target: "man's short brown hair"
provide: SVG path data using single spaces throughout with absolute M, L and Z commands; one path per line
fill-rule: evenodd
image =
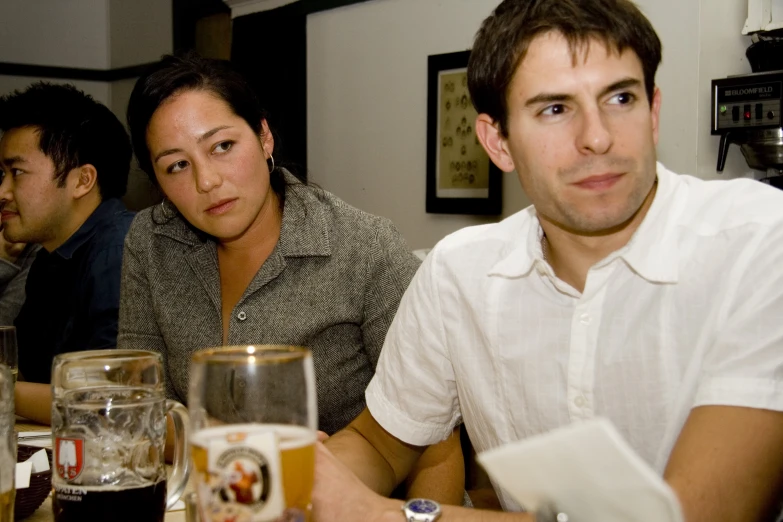
M 576 60 L 577 52 L 594 40 L 602 41 L 607 47 L 621 53 L 628 48 L 634 51 L 642 63 L 646 93 L 651 103 L 655 84 L 655 74 L 661 61 L 661 43 L 650 22 L 630 0 L 504 0 L 483 23 L 476 36 L 468 67 L 468 82 L 473 104 L 479 113 L 486 113 L 497 122 L 503 135 L 508 136 L 507 118 L 508 114 L 507 98 L 508 90 L 518 66 L 522 61 L 530 44 L 537 36 L 553 31 L 562 34 L 567 40 Z

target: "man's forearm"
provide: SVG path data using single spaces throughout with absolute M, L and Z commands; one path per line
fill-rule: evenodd
M 324 442 L 328 449 L 366 485 L 372 490 L 384 496 L 389 496 L 397 485 L 397 481 L 393 469 L 375 448 L 360 434 L 349 427 L 337 433 Z
M 52 396 L 51 391 L 51 386 L 46 384 L 18 381 L 15 386 L 15 404 L 16 414 L 27 419 L 47 425 L 51 423 Z
M 441 504 L 462 505 L 464 501 L 465 489 L 465 467 L 460 438 L 460 428 L 457 426 L 449 438 L 442 442 L 428 447 L 422 454 L 405 482 L 406 486 L 405 498 L 425 498 L 436 501 Z
M 347 427 L 333 436 L 325 443 L 330 451 L 362 481 L 367 487 L 383 496 L 389 496 L 397 485 L 407 478 L 425 448 L 404 443 L 385 430 L 374 418 L 366 407 Z

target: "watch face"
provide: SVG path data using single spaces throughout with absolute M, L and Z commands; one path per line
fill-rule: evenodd
M 434 513 L 439 511 L 439 507 L 438 504 L 432 501 L 424 499 L 416 499 L 408 502 L 407 508 L 414 513 L 419 514 L 429 514 Z

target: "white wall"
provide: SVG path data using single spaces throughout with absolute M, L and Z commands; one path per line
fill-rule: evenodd
M 172 15 L 171 0 L 1 0 L 0 8 L 0 61 L 20 64 L 104 70 L 141 64 L 157 60 L 163 53 L 172 52 Z M 37 80 L 71 83 L 110 107 L 123 118 L 129 92 L 123 82 L 117 82 L 118 94 L 111 93 L 114 85 L 108 82 L 69 80 L 0 75 L 0 94 L 23 88 Z
M 498 220 L 494 217 L 429 214 L 425 212 L 427 81 L 427 55 L 468 49 L 481 22 L 489 15 L 500 0 L 376 0 L 308 16 L 308 163 L 312 180 L 359 208 L 393 219 L 412 248 L 428 247 L 447 234 L 468 225 Z M 642 0 L 637 2 L 656 28 L 664 45 L 664 62 L 656 78 L 664 96 L 658 157 L 673 169 L 684 172 L 696 172 L 699 137 L 703 130 L 698 118 L 699 96 L 699 0 Z M 529 204 L 514 174 L 505 174 L 503 186 L 503 218 Z M 711 2 L 739 2 L 743 0 L 703 0 Z
M 106 70 L 110 66 L 109 47 L 108 0 L 1 0 L 0 8 L 0 62 L 33 65 Z M 108 106 L 111 102 L 111 85 L 105 82 L 0 75 L 0 94 L 23 89 L 32 83 L 41 80 L 54 83 L 71 83 Z
M 761 173 L 748 167 L 737 145 L 731 146 L 723 174 L 716 172 L 719 137 L 710 135 L 711 92 L 711 80 L 723 78 L 732 75 L 751 73 L 751 68 L 745 56 L 745 51 L 751 43 L 751 38 L 740 34 L 746 20 L 748 4 L 746 0 L 700 0 L 701 6 L 699 30 L 699 74 L 697 89 L 699 97 L 698 108 L 698 176 L 705 179 L 725 179 L 743 176 L 760 178 Z
M 653 25 L 662 43 L 662 64 L 656 76 L 656 83 L 662 94 L 662 102 L 658 151 L 658 159 L 675 171 L 692 173 L 696 172 L 697 158 L 698 129 L 697 112 L 699 101 L 696 86 L 699 80 L 698 74 L 699 22 L 699 0 L 636 0 L 637 4 Z
M 312 180 L 357 207 L 392 219 L 412 248 L 429 247 L 447 234 L 465 226 L 497 220 L 491 217 L 425 213 L 427 98 L 427 55 L 467 50 L 480 23 L 497 4 L 498 0 L 376 0 L 310 15 L 308 19 L 308 166 Z M 517 210 L 528 203 L 515 177 L 504 174 L 504 211 Z
M 110 64 L 108 44 L 108 0 L 1 0 L 0 8 L 0 62 L 96 69 L 106 69 Z
M 114 69 L 156 61 L 160 59 L 161 55 L 172 51 L 172 0 L 109 0 L 109 30 L 110 67 Z
M 154 61 L 163 53 L 171 50 L 172 11 L 170 0 L 1 0 L 0 5 L 0 62 L 93 69 L 110 69 Z

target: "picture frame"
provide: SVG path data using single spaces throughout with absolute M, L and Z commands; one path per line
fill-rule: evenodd
M 496 215 L 502 213 L 502 173 L 490 160 L 476 136 L 475 127 L 476 112 L 472 105 L 467 87 L 467 67 L 470 50 L 428 56 L 427 160 L 426 213 Z

